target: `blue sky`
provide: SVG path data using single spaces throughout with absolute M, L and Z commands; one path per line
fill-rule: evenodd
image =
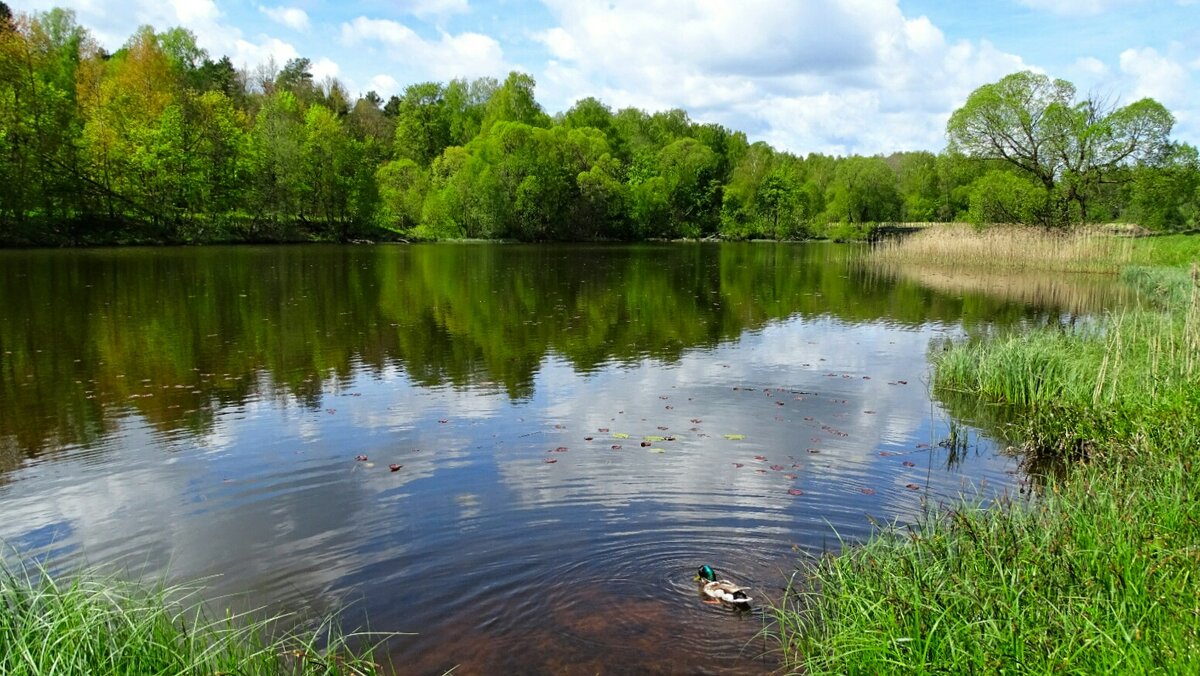
M 252 70 L 272 57 L 279 65 L 296 55 L 311 58 L 317 78 L 336 77 L 354 94 L 373 89 L 386 97 L 415 82 L 526 71 L 536 77 L 538 100 L 553 114 L 585 96 L 596 96 L 613 107 L 684 108 L 697 120 L 720 123 L 792 152 L 875 153 L 944 147 L 944 121 L 974 88 L 1026 67 L 1073 81 L 1081 92 L 1096 92 L 1121 105 L 1151 95 L 1176 114 L 1175 138 L 1200 145 L 1200 0 L 994 0 L 988 3 L 927 0 L 421 0 L 338 2 L 314 0 L 58 0 L 7 0 L 15 11 L 38 11 L 57 6 L 70 8 L 106 49 L 116 49 L 142 24 L 188 27 L 212 55 L 229 55 L 237 65 Z

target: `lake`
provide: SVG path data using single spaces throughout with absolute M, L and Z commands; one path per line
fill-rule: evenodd
M 991 330 L 1069 321 L 1087 312 L 1053 293 L 1004 295 L 1011 282 L 922 284 L 911 275 L 873 272 L 855 263 L 862 247 L 822 244 L 284 246 L 0 252 L 0 535 L 9 556 L 36 557 L 58 574 L 85 564 L 139 579 L 198 580 L 215 607 L 297 613 L 298 622 L 339 611 L 346 627 L 411 633 L 386 642 L 389 659 L 409 673 L 591 673 L 602 672 L 761 673 L 777 666 L 762 637 L 762 603 L 779 597 L 798 562 L 870 535 L 872 522 L 915 521 L 926 507 L 967 494 L 1017 491 L 1025 482 L 1017 457 L 930 395 L 928 354 L 942 340 Z M 739 612 L 701 602 L 692 576 L 705 563 L 753 589 L 757 610 Z M 952 425 L 966 443 L 945 445 Z

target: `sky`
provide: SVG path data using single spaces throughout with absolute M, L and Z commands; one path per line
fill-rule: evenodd
M 974 89 L 1018 70 L 1030 69 L 1073 82 L 1082 95 L 1095 94 L 1118 106 L 1152 96 L 1176 115 L 1174 139 L 1200 146 L 1200 0 L 690 0 L 366 0 L 355 2 L 308 0 L 6 0 L 16 12 L 43 11 L 55 6 L 73 9 L 78 19 L 107 50 L 117 50 L 140 25 L 189 28 L 214 59 L 227 54 L 237 66 L 252 69 L 272 58 L 280 65 L 299 55 L 311 59 L 316 80 L 336 76 L 354 95 L 373 90 L 386 98 L 417 82 L 505 75 L 514 69 L 534 76 L 538 101 L 552 114 L 565 110 L 582 97 L 594 96 L 615 109 L 632 106 L 651 111 L 682 107 L 694 121 L 719 123 L 791 153 L 885 154 L 901 150 L 942 150 L 946 120 Z

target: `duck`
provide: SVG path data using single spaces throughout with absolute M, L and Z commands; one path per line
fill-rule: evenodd
M 705 564 L 699 568 L 695 579 L 700 586 L 701 591 L 706 597 L 741 607 L 748 607 L 752 599 L 746 593 L 748 588 L 740 586 L 726 579 L 718 579 L 714 570 L 710 565 Z

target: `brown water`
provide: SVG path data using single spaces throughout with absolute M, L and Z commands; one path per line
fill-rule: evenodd
M 818 553 L 869 535 L 871 521 L 911 520 L 929 503 L 968 492 L 1005 490 L 1021 480 L 1017 462 L 975 429 L 965 452 L 940 447 L 952 419 L 927 391 L 930 340 L 998 327 L 1061 321 L 1069 307 L 936 291 L 860 271 L 848 262 L 855 249 L 830 245 L 725 245 L 629 246 L 329 246 L 0 252 L 0 540 L 62 573 L 82 564 L 120 569 L 132 577 L 205 580 L 205 594 L 218 607 L 259 607 L 311 617 L 341 609 L 347 628 L 416 633 L 387 641 L 387 653 L 402 673 L 476 673 L 767 672 L 777 665 L 761 637 L 762 611 L 741 613 L 701 603 L 691 577 L 704 562 L 750 587 L 762 602 L 779 595 L 801 552 Z

